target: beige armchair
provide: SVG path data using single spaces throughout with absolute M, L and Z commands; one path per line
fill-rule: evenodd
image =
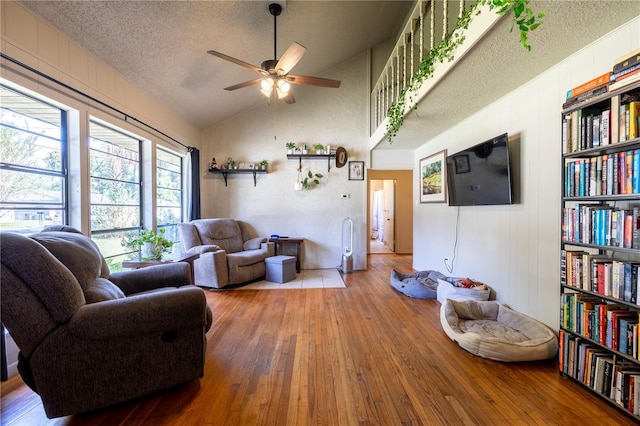
M 194 280 L 196 285 L 213 288 L 220 288 L 230 285 L 244 283 L 264 277 L 266 270 L 265 259 L 275 255 L 275 243 L 270 243 L 266 237 L 256 237 L 247 223 L 228 218 L 215 218 L 213 219 L 201 219 L 179 224 L 179 230 L 183 251 L 200 254 L 200 258 L 194 261 Z

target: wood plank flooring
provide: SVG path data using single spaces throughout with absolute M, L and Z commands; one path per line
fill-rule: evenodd
M 632 419 L 572 381 L 558 375 L 554 361 L 527 363 L 499 363 L 476 357 L 461 349 L 444 335 L 439 322 L 439 303 L 434 300 L 411 299 L 393 290 L 389 284 L 390 269 L 411 272 L 411 255 L 380 254 L 369 256 L 369 269 L 345 275 L 346 289 L 332 289 L 207 292 L 208 301 L 214 313 L 214 324 L 209 332 L 205 378 L 185 385 L 100 411 L 53 420 L 46 419 L 39 398 L 16 378 L 2 385 L 2 425 L 377 425 L 635 425 Z

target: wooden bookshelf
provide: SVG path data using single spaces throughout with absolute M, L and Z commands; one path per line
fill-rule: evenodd
M 640 286 L 640 143 L 638 118 L 628 112 L 640 99 L 640 83 L 636 83 L 589 98 L 562 111 L 562 139 L 561 264 L 559 352 L 559 370 L 561 374 L 581 384 L 640 422 L 640 350 L 639 346 Z

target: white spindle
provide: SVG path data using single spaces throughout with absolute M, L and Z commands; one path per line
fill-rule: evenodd
M 442 36 L 444 40 L 444 38 L 448 32 L 448 1 L 444 0 L 443 5 L 443 34 Z
M 424 57 L 424 38 L 425 18 L 425 14 L 426 6 L 423 1 L 420 6 L 420 43 L 419 62 L 423 62 L 422 61 Z
M 435 26 L 435 0 L 431 0 L 431 11 L 430 24 L 431 22 L 430 29 L 430 51 L 431 49 L 432 51 L 435 46 L 435 30 L 434 32 Z

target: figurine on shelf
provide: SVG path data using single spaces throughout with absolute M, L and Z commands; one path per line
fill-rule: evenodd
M 212 158 L 212 160 L 210 164 L 210 168 L 211 170 L 216 169 L 218 169 L 218 166 L 215 158 Z

